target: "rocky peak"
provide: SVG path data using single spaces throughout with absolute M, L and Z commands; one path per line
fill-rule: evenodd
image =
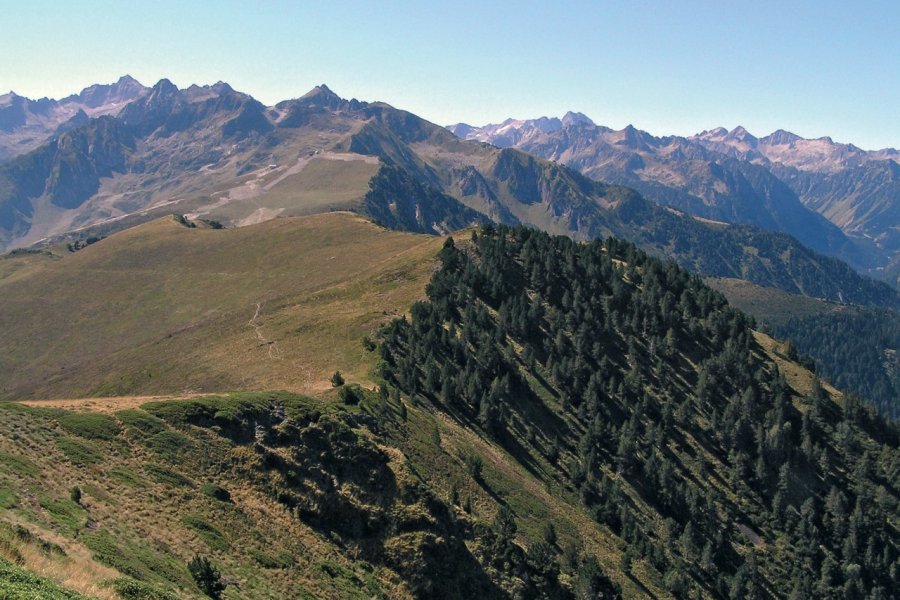
M 468 124 L 460 122 L 462 123 L 458 123 L 446 126 L 447 131 L 448 130 L 456 136 L 461 139 L 468 139 L 469 135 L 475 132 L 476 128 Z
M 170 80 L 163 78 L 151 88 L 151 99 L 169 97 L 176 95 L 179 90 Z
M 218 81 L 210 87 L 211 90 L 220 95 L 232 93 L 235 91 L 228 83 L 222 81 Z
M 114 84 L 95 84 L 85 88 L 77 95 L 70 96 L 62 101 L 64 103 L 68 102 L 80 104 L 90 109 L 112 104 L 122 104 L 132 101 L 143 94 L 148 90 L 143 85 L 129 75 L 121 76 Z
M 804 139 L 795 134 L 782 129 L 779 129 L 761 140 L 762 141 L 768 144 L 775 145 L 788 145 Z
M 308 107 L 325 108 L 331 110 L 336 110 L 344 103 L 343 99 L 331 90 L 324 83 L 315 87 L 300 98 L 297 102 L 302 106 Z
M 579 126 L 585 126 L 583 125 L 592 126 L 596 124 L 588 117 L 582 113 L 578 112 L 568 111 L 563 117 L 561 121 L 564 127 Z
M 724 139 L 730 141 L 745 142 L 752 146 L 756 146 L 758 139 L 747 131 L 744 127 L 739 125 L 729 132 Z

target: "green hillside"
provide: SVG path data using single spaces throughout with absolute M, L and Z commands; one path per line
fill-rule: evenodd
M 0 557 L 17 567 L 0 568 L 0 584 L 104 598 L 203 598 L 187 566 L 197 555 L 209 561 L 227 585 L 223 598 L 886 598 L 899 582 L 897 428 L 811 374 L 695 276 L 614 239 L 582 244 L 526 229 L 488 226 L 457 234 L 456 240 L 388 231 L 349 213 L 331 213 L 227 230 L 187 226 L 171 217 L 118 233 L 76 252 L 10 256 L 2 273 L 2 391 L 11 402 L 0 404 Z
M 385 332 L 383 373 L 390 381 L 496 441 L 521 463 L 568 491 L 618 540 L 625 554 L 618 566 L 627 573 L 638 568 L 641 581 L 653 581 L 678 597 L 884 597 L 896 587 L 898 543 L 896 477 L 898 430 L 851 396 L 839 402 L 815 379 L 806 390 L 791 382 L 798 370 L 783 355 L 776 358 L 752 331 L 745 316 L 727 306 L 724 298 L 676 267 L 650 259 L 631 245 L 611 240 L 582 245 L 525 229 L 484 229 L 463 252 L 449 242 L 441 252 L 442 267 L 429 284 L 429 300 L 413 306 L 411 320 L 397 320 Z

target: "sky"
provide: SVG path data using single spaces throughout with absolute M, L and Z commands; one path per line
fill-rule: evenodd
M 93 83 L 111 83 L 126 72 L 148 86 L 165 77 L 180 87 L 224 81 L 268 104 L 299 96 L 322 82 L 343 97 L 384 101 L 442 125 L 463 121 L 477 126 L 514 117 L 560 116 L 570 110 L 584 113 L 598 123 L 620 129 L 628 123 L 657 135 L 688 135 L 719 126 L 743 126 L 760 137 L 782 127 L 805 137 L 826 136 L 865 148 L 900 147 L 900 3 L 896 1 L 693 0 L 643 1 L 464 1 L 238 1 L 158 0 L 146 2 L 51 0 L 40 3 L 0 0 L 0 94 L 10 90 L 29 97 L 63 97 Z

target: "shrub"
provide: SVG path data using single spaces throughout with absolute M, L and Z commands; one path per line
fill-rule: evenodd
M 340 391 L 339 396 L 342 402 L 347 405 L 357 405 L 360 401 L 360 397 L 358 391 L 355 387 L 351 386 L 342 387 Z
M 344 385 L 345 381 L 340 371 L 335 371 L 331 378 L 331 383 L 333 387 L 339 387 Z
M 231 499 L 229 491 L 213 483 L 208 483 L 202 485 L 201 490 L 203 494 L 209 497 L 222 502 L 231 502 Z
M 157 434 L 165 430 L 167 426 L 163 420 L 142 410 L 134 409 L 127 409 L 115 413 L 117 418 L 127 427 L 127 434 L 130 436 L 142 437 Z
M 73 486 L 70 491 L 70 499 L 75 503 L 79 505 L 81 504 L 82 494 L 81 489 L 77 486 Z
M 198 515 L 194 514 L 189 514 L 182 517 L 182 522 L 187 526 L 195 530 L 203 541 L 211 548 L 218 551 L 227 551 L 230 547 L 229 543 L 218 529 Z
M 255 561 L 263 567 L 268 569 L 289 568 L 295 564 L 295 560 L 293 556 L 286 552 L 279 552 L 273 555 L 269 553 L 257 550 L 253 550 L 251 553 Z
M 159 482 L 165 484 L 175 486 L 189 487 L 193 486 L 193 482 L 186 477 L 176 472 L 159 465 L 149 463 L 144 466 L 145 472 Z
M 217 568 L 211 564 L 207 558 L 197 555 L 195 555 L 188 565 L 188 569 L 199 589 L 210 598 L 219 599 L 226 587 Z
M 182 454 L 192 447 L 192 442 L 188 437 L 176 431 L 166 430 L 154 435 L 148 439 L 147 444 L 155 453 L 168 462 L 176 462 Z
M 480 455 L 473 453 L 466 455 L 464 460 L 468 471 L 474 480 L 479 481 L 481 480 L 483 472 L 483 460 Z

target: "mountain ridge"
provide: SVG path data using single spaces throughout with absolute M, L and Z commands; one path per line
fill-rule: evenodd
M 516 150 L 502 150 L 460 140 L 446 129 L 384 103 L 342 99 L 323 84 L 301 97 L 268 107 L 223 83 L 181 89 L 163 79 L 114 116 L 104 116 L 107 145 L 69 143 L 98 129 L 96 118 L 59 135 L 58 141 L 85 151 L 62 153 L 57 140 L 0 167 L 0 233 L 8 244 L 27 245 L 78 229 L 82 237 L 96 236 L 175 211 L 237 227 L 277 217 L 347 209 L 376 218 L 386 226 L 439 234 L 489 219 L 509 224 L 521 223 L 582 239 L 613 234 L 631 239 L 658 255 L 668 254 L 686 266 L 720 277 L 750 277 L 760 284 L 784 286 L 789 291 L 854 302 L 898 305 L 899 299 L 787 238 L 769 237 L 741 227 L 726 230 L 652 204 L 623 186 L 597 183 L 572 170 Z M 654 141 L 632 127 L 621 134 L 621 144 L 650 144 Z M 584 117 L 567 114 L 571 129 L 591 129 Z M 757 186 L 770 195 L 786 192 L 765 181 Z
M 880 273 L 896 254 L 898 243 L 895 237 L 897 181 L 888 175 L 900 154 L 895 148 L 866 152 L 851 144 L 836 144 L 827 136 L 811 141 L 781 129 L 759 139 L 740 126 L 729 131 L 721 127 L 691 136 L 654 136 L 630 126 L 618 131 L 583 120 L 576 125 L 565 125 L 561 119 L 543 117 L 530 120 L 509 119 L 498 125 L 447 127 L 465 138 L 519 148 L 573 167 L 592 177 L 635 187 L 656 201 L 705 218 L 756 225 L 767 229 L 786 231 L 817 250 L 838 257 L 867 272 Z

